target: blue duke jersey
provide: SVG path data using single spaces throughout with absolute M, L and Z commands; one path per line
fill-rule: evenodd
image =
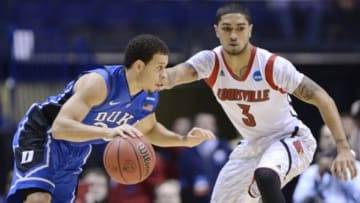
M 143 91 L 134 96 L 130 96 L 124 69 L 123 67 L 109 66 L 104 69 L 96 69 L 90 72 L 96 72 L 100 74 L 105 78 L 108 91 L 108 95 L 105 101 L 101 104 L 92 108 L 82 122 L 89 125 L 113 128 L 125 124 L 134 124 L 148 115 L 153 113 L 158 103 L 158 92 L 150 93 Z M 101 143 L 105 140 L 94 140 L 86 143 Z M 68 85 L 68 89 L 72 92 L 74 81 Z M 122 87 L 120 88 L 114 88 L 116 87 Z
M 23 202 L 23 189 L 35 188 L 47 191 L 52 194 L 52 202 L 75 202 L 75 193 L 78 177 L 91 151 L 91 144 L 99 144 L 107 142 L 101 139 L 85 142 L 73 142 L 53 139 L 50 130 L 51 126 L 61 107 L 73 94 L 73 90 L 76 79 L 68 84 L 62 92 L 55 96 L 50 96 L 45 102 L 33 104 L 19 125 L 13 141 L 13 148 L 15 159 L 13 181 L 8 196 L 9 202 Z M 144 118 L 155 111 L 158 103 L 158 92 L 150 93 L 142 91 L 134 96 L 130 95 L 125 72 L 125 66 L 107 66 L 84 72 L 84 74 L 94 72 L 99 74 L 105 79 L 108 92 L 106 99 L 100 105 L 94 106 L 82 121 L 84 123 L 90 125 L 107 128 L 113 128 L 125 124 L 131 125 Z

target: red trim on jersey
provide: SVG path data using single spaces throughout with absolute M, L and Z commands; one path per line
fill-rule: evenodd
M 245 81 L 248 76 L 250 72 L 255 58 L 257 48 L 253 46 L 251 49 L 251 54 L 249 62 L 247 66 L 246 72 L 245 73 L 242 77 L 242 78 L 239 77 L 234 73 L 233 72 L 229 65 L 228 65 L 224 56 L 223 51 L 221 51 L 221 53 L 223 60 L 228 71 L 234 79 L 238 80 L 239 81 Z
M 205 78 L 205 82 L 209 85 L 208 86 L 212 88 L 216 81 L 218 75 L 219 69 L 219 60 L 217 55 L 216 52 L 213 51 L 215 55 L 215 62 L 212 73 L 210 75 L 208 78 Z
M 269 58 L 266 64 L 265 69 L 265 78 L 269 85 L 275 90 L 279 91 L 283 94 L 287 92 L 277 86 L 274 81 L 273 76 L 273 70 L 275 59 L 277 56 L 274 54 L 272 54 Z

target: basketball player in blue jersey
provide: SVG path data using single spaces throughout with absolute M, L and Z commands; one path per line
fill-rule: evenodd
M 154 112 L 158 104 L 158 89 L 162 88 L 165 71 L 168 61 L 168 49 L 165 43 L 155 36 L 149 35 L 140 35 L 130 41 L 125 52 L 125 61 L 124 65 L 100 67 L 86 72 L 74 81 L 70 82 L 62 92 L 55 96 L 50 96 L 45 102 L 33 104 L 20 123 L 13 141 L 13 149 L 15 158 L 13 179 L 8 196 L 8 202 L 43 203 L 61 203 L 74 202 L 78 177 L 91 151 L 91 144 L 99 144 L 118 136 L 124 137 L 131 136 L 146 136 L 151 143 L 160 146 L 186 146 L 191 147 L 199 144 L 206 140 L 214 139 L 214 135 L 209 131 L 195 127 L 186 135 L 180 135 L 168 130 L 157 121 Z

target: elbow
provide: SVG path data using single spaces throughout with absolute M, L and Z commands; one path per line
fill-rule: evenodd
M 61 140 L 62 138 L 60 130 L 56 127 L 52 127 L 51 130 L 51 134 L 54 139 Z
M 55 120 L 50 130 L 51 133 L 53 138 L 58 140 L 62 140 L 65 139 L 65 136 L 63 124 L 59 121 Z
M 314 104 L 317 108 L 322 109 L 331 108 L 335 106 L 335 101 L 333 99 L 327 92 L 323 91 L 318 93 L 317 93 L 314 100 L 313 101 L 313 106 Z

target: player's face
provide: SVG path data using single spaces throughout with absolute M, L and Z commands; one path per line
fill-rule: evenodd
M 252 26 L 245 17 L 245 16 L 239 13 L 230 13 L 222 16 L 221 19 L 217 25 L 214 25 L 216 35 L 219 39 L 224 51 L 231 55 L 236 55 L 241 54 L 248 44 L 250 39 L 252 30 Z
M 155 54 L 150 62 L 148 62 L 145 66 L 145 67 L 141 73 L 139 78 L 143 85 L 143 89 L 148 92 L 153 92 L 160 89 L 163 86 L 166 72 L 165 69 L 168 63 L 168 55 L 159 54 Z

